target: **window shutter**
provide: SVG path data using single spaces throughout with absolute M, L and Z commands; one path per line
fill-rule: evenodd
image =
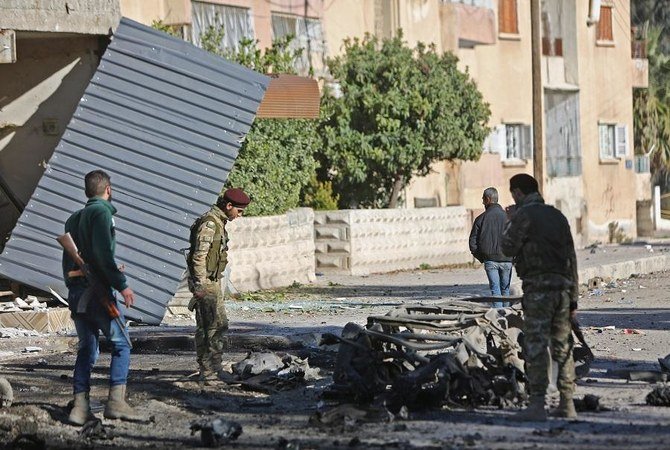
M 498 18 L 499 26 L 499 33 L 503 33 L 518 34 L 517 13 L 516 0 L 499 0 Z
M 531 160 L 533 157 L 533 145 L 532 126 L 528 125 L 521 125 L 521 159 L 527 160 Z
M 617 157 L 626 157 L 627 153 L 628 143 L 627 125 L 616 125 L 616 132 L 615 155 Z
M 600 13 L 600 18 L 597 24 L 596 30 L 597 36 L 597 40 L 602 41 L 613 41 L 612 11 L 612 6 L 601 6 Z
M 485 143 L 485 147 L 489 152 L 501 154 L 504 158 L 506 155 L 506 129 L 505 125 L 497 125 L 492 128 L 491 132 L 487 138 L 487 143 Z

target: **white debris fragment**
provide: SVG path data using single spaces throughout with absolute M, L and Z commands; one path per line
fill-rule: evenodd
M 32 353 L 39 352 L 43 350 L 41 347 L 33 346 L 27 346 L 29 347 L 25 347 L 23 351 L 25 353 Z
M 14 301 L 14 304 L 18 307 L 22 309 L 31 309 L 30 305 L 25 301 L 19 297 L 16 297 Z

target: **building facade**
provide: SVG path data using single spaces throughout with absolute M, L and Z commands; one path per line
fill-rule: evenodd
M 226 34 L 223 45 L 232 46 L 242 37 L 258 39 L 261 47 L 268 47 L 274 37 L 296 34 L 296 44 L 306 49 L 300 71 L 326 77 L 324 59 L 341 53 L 343 39 L 371 34 L 389 38 L 402 29 L 409 46 L 421 41 L 435 44 L 439 51 L 451 51 L 459 57 L 459 66 L 470 73 L 491 108 L 491 133 L 484 144 L 483 153 L 478 161 L 443 161 L 435 163 L 431 175 L 415 179 L 404 192 L 404 207 L 463 205 L 472 210 L 481 209 L 481 192 L 488 186 L 498 187 L 503 205 L 512 202 L 506 182 L 514 173 L 533 173 L 531 35 L 530 0 L 276 0 L 271 2 L 263 0 L 120 0 L 122 14 L 147 24 L 157 20 L 180 29 L 183 37 L 196 43 L 211 24 L 223 24 Z M 637 173 L 633 145 L 632 89 L 646 87 L 646 61 L 631 52 L 630 0 L 541 0 L 544 170 L 546 200 L 560 208 L 569 219 L 579 245 L 637 236 L 640 216 L 650 215 L 646 207 L 651 196 L 648 173 Z

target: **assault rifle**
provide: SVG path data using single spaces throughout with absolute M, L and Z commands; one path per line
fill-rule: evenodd
M 82 258 L 74 241 L 69 231 L 63 235 L 58 237 L 57 240 L 70 257 L 79 268 L 79 270 L 69 272 L 67 276 L 84 276 L 88 282 L 88 286 L 82 294 L 77 305 L 76 313 L 85 314 L 91 301 L 97 302 L 101 302 L 110 318 L 114 320 L 120 328 L 131 348 L 132 344 L 120 316 L 120 312 L 117 307 L 116 301 L 110 293 L 109 288 L 93 274 L 88 265 Z

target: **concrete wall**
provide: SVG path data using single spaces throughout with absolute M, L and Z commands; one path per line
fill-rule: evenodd
M 228 228 L 230 239 L 229 263 L 231 268 L 231 281 L 238 290 L 249 291 L 290 285 L 295 281 L 301 283 L 311 282 L 315 280 L 314 243 L 314 212 L 308 208 L 300 208 L 278 216 L 243 218 L 230 223 Z
M 149 25 L 155 21 L 161 21 L 167 25 L 178 25 L 191 23 L 191 5 L 189 0 L 120 0 L 120 9 L 122 15 L 136 21 Z
M 240 218 L 229 224 L 229 262 L 224 277 L 230 277 L 231 288 L 226 278 L 221 281 L 228 292 L 240 291 L 244 292 L 288 286 L 295 282 L 308 283 L 315 280 L 314 240 L 314 212 L 308 208 L 299 208 L 277 216 Z M 183 279 L 168 306 L 168 310 L 175 314 L 187 314 L 186 308 L 191 298 L 184 273 Z
M 469 212 L 464 207 L 448 207 L 446 208 L 427 208 L 408 210 L 348 210 L 321 212 L 315 212 L 316 251 L 317 267 L 319 271 L 330 270 L 347 272 L 356 275 L 416 268 L 423 264 L 434 266 L 471 262 L 467 241 L 471 225 Z
M 0 174 L 13 193 L 24 204 L 28 201 L 42 174 L 45 166 L 67 125 L 87 85 L 97 66 L 103 43 L 98 36 L 66 37 L 59 38 L 55 33 L 48 37 L 33 37 L 19 32 L 17 40 L 17 62 L 12 64 L 0 64 L 0 168 Z M 3 201 L 0 205 L 0 238 L 9 232 L 18 218 L 16 211 L 10 204 Z
M 120 19 L 119 0 L 2 0 L 0 4 L 0 29 L 11 29 L 17 31 L 31 31 L 106 35 L 117 26 Z

